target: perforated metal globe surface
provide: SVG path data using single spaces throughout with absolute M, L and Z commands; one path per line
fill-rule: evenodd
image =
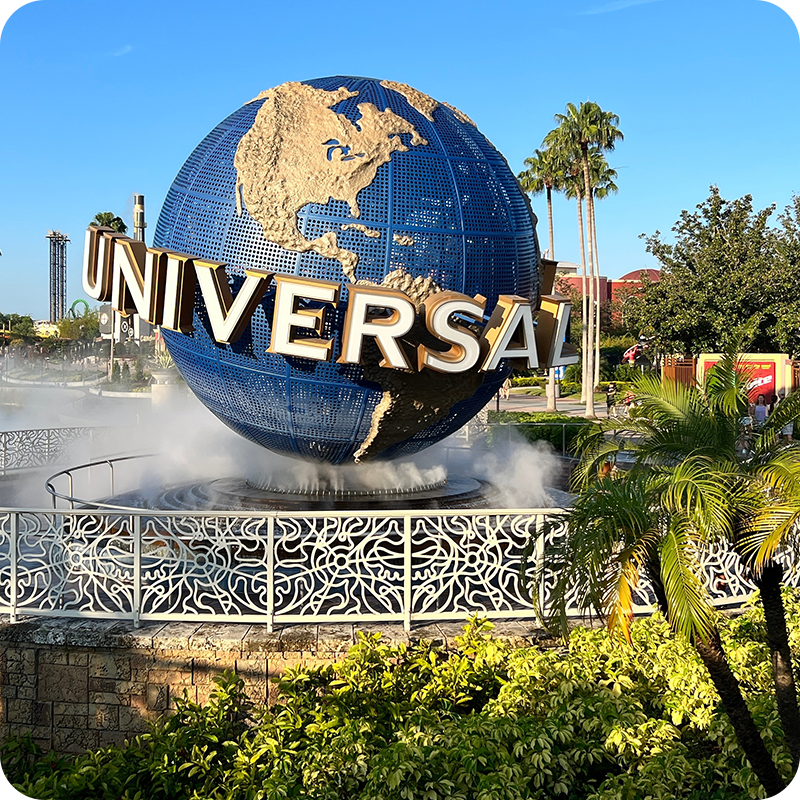
M 238 109 L 211 131 L 186 161 L 170 188 L 158 220 L 154 245 L 225 263 L 234 296 L 243 282 L 245 269 L 254 268 L 343 283 L 340 304 L 327 310 L 324 337 L 334 339 L 333 358 L 327 363 L 267 353 L 275 301 L 275 286 L 268 290 L 239 341 L 225 345 L 215 343 L 201 295 L 197 292 L 192 334 L 162 331 L 170 353 L 190 388 L 209 409 L 236 432 L 263 446 L 280 453 L 337 464 L 359 458 L 394 458 L 426 448 L 462 427 L 491 399 L 510 371 L 505 361 L 495 372 L 445 376 L 425 370 L 411 377 L 392 370 L 337 362 L 350 281 L 404 287 L 413 299 L 442 290 L 485 296 L 490 310 L 501 293 L 537 299 L 539 260 L 533 213 L 506 161 L 464 113 L 400 83 L 339 76 L 277 86 Z

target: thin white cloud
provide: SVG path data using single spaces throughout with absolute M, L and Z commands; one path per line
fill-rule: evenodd
M 129 43 L 113 53 L 107 54 L 113 57 L 118 57 L 123 56 L 131 52 L 133 48 Z
M 608 13 L 618 11 L 628 7 L 656 2 L 660 2 L 660 0 L 613 0 L 612 2 L 581 12 L 580 15 L 590 15 Z

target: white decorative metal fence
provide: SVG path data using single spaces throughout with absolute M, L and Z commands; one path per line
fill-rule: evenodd
M 281 623 L 401 621 L 408 630 L 415 621 L 457 619 L 476 613 L 492 618 L 533 618 L 534 606 L 520 586 L 519 572 L 523 549 L 530 539 L 538 535 L 536 551 L 541 558 L 551 541 L 540 535 L 544 521 L 558 510 L 476 510 L 244 514 L 74 510 L 40 511 L 0 509 L 0 612 L 9 614 L 130 619 L 136 624 L 149 620 L 200 620 Z M 714 602 L 723 605 L 742 601 L 753 591 L 733 553 L 717 551 L 702 560 Z M 636 599 L 641 612 L 647 610 L 652 597 L 643 583 Z M 547 608 L 549 586 L 542 586 L 539 601 Z M 562 537 L 564 530 L 556 528 L 547 537 Z
M 107 427 L 77 427 L 49 428 L 0 431 L 0 476 L 16 471 L 60 463 L 69 453 L 72 445 L 79 440 L 88 440 L 92 444 L 104 441 L 109 431 Z

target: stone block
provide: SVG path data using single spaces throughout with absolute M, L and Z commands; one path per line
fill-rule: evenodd
M 90 703 L 88 707 L 88 726 L 90 729 L 107 730 L 118 730 L 119 724 L 119 706 L 113 705 L 100 704 Z
M 153 718 L 157 715 L 150 713 L 135 708 L 119 707 L 119 728 L 121 732 L 129 736 L 148 731 L 148 718 Z
M 35 687 L 37 675 L 35 671 L 20 673 L 10 673 L 7 677 L 8 685 L 20 687 Z
M 68 654 L 69 658 L 68 664 L 76 666 L 88 666 L 89 660 L 89 652 L 78 652 L 71 652 Z
M 53 731 L 53 749 L 61 753 L 79 753 L 89 749 L 96 749 L 99 741 L 98 731 L 85 729 L 57 729 Z
M 33 708 L 34 702 L 31 700 L 7 699 L 5 702 L 5 719 L 8 723 L 15 724 L 33 724 Z
M 17 687 L 17 697 L 20 699 L 35 700 L 37 695 L 36 687 Z
M 165 650 L 186 650 L 189 646 L 189 642 L 192 637 L 201 627 L 201 623 L 169 623 L 162 628 L 158 633 L 153 636 L 152 647 L 156 649 Z
M 307 652 L 314 653 L 318 650 L 318 625 L 291 625 L 284 628 L 282 632 L 280 643 L 282 652 L 287 653 Z
M 193 674 L 192 683 L 198 684 L 211 682 L 217 676 L 226 670 L 235 670 L 237 661 L 235 652 L 222 652 L 219 657 L 211 658 L 197 658 L 193 659 Z
M 119 695 L 115 692 L 91 692 L 90 690 L 88 699 L 90 703 L 94 704 L 113 705 L 119 705 Z
M 68 666 L 53 664 L 39 664 L 39 671 L 38 700 L 43 701 L 55 701 L 88 702 L 88 667 Z
M 192 684 L 192 670 L 190 665 L 187 669 L 153 669 L 149 671 L 147 679 L 147 684 L 159 684 L 175 686 Z
M 53 714 L 57 716 L 88 716 L 88 703 L 79 703 L 53 702 Z
M 144 694 L 146 684 L 144 679 L 140 681 L 118 681 L 115 685 L 116 694 L 120 699 L 125 696 L 136 694 Z
M 169 701 L 169 687 L 165 685 L 148 684 L 146 688 L 146 703 L 149 710 L 159 712 L 163 712 L 168 707 Z
M 192 636 L 189 643 L 190 648 L 194 650 L 233 651 L 241 652 L 243 641 L 251 626 L 249 624 L 231 623 L 227 624 L 203 623 L 200 627 Z
M 17 695 L 17 686 L 12 686 L 5 685 L 0 687 L 0 697 L 9 698 L 15 698 Z
M 256 624 L 251 626 L 245 635 L 242 641 L 242 652 L 243 658 L 248 653 L 262 652 L 267 653 L 281 653 L 281 648 L 280 641 L 283 630 L 282 626 L 270 632 L 266 624 Z
M 155 661 L 154 656 L 148 653 L 137 653 L 131 655 L 129 662 L 132 670 L 149 670 L 153 665 Z
M 92 678 L 102 678 L 126 680 L 130 679 L 131 667 L 130 658 L 122 654 L 116 654 L 105 652 L 91 653 L 88 660 L 89 674 Z
M 133 650 L 148 650 L 152 648 L 154 639 L 167 627 L 168 623 L 144 623 L 138 628 L 132 627 L 132 623 L 119 623 L 117 627 L 110 629 L 109 635 L 116 631 L 114 646 Z
M 319 653 L 343 653 L 350 649 L 354 642 L 354 626 L 351 624 L 320 624 L 318 627 L 318 639 L 317 648 Z
M 49 727 L 52 721 L 52 704 L 48 702 L 43 703 L 39 702 L 35 702 L 33 705 L 32 716 L 34 725 Z
M 33 649 L 23 648 L 10 648 L 5 652 L 6 668 L 9 672 L 23 672 L 32 673 L 35 671 L 36 659 L 36 654 Z
M 62 649 L 55 649 L 48 648 L 39 650 L 39 665 L 48 664 L 53 664 L 68 665 L 68 652 Z
M 112 678 L 102 678 L 92 677 L 90 673 L 88 680 L 88 689 L 90 693 L 95 692 L 116 692 L 118 688 L 119 682 Z

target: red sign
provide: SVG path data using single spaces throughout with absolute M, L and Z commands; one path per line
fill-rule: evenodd
M 767 405 L 769 405 L 776 390 L 776 365 L 774 361 L 748 361 L 740 362 L 739 373 L 748 380 L 748 395 L 751 402 L 755 403 L 759 395 L 763 394 Z M 706 374 L 710 367 L 717 363 L 716 360 L 709 360 L 704 363 Z

